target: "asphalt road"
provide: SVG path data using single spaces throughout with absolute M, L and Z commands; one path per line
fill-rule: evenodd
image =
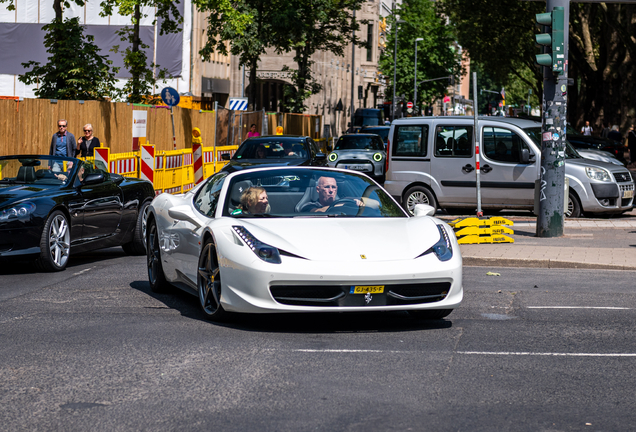
M 4 268 L 0 272 L 0 430 L 78 430 L 369 431 L 410 430 L 443 431 L 506 431 L 633 430 L 636 425 L 636 346 L 634 272 L 467 267 L 464 274 L 465 302 L 445 320 L 426 322 L 413 320 L 406 313 L 253 316 L 220 326 L 201 319 L 196 299 L 182 292 L 157 296 L 149 291 L 143 257 L 128 258 L 117 248 L 73 258 L 67 271 L 54 274 L 32 273 L 28 266 Z M 502 275 L 487 277 L 488 270 Z

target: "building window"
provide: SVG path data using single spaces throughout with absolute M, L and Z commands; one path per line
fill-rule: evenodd
M 367 55 L 366 59 L 369 63 L 373 61 L 373 50 L 372 52 L 373 46 L 373 23 L 369 23 L 367 27 Z

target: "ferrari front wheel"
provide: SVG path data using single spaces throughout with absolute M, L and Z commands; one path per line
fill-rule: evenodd
M 40 256 L 37 262 L 39 267 L 45 271 L 61 271 L 66 267 L 70 252 L 70 228 L 67 217 L 60 211 L 55 211 L 50 215 L 45 224 L 42 233 L 40 243 Z
M 203 248 L 199 259 L 197 280 L 198 290 L 198 295 L 201 308 L 207 319 L 214 321 L 222 321 L 226 319 L 228 314 L 223 308 L 221 304 L 221 277 L 217 253 L 213 240 L 208 238 Z

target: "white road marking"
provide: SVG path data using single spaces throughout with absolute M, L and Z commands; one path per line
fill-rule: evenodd
M 549 353 L 517 352 L 488 352 L 466 351 L 458 351 L 457 354 L 472 355 L 514 356 L 550 356 L 573 357 L 636 357 L 636 353 Z
M 582 306 L 528 306 L 527 309 L 589 309 L 612 310 L 631 310 L 634 308 L 624 307 L 602 307 Z
M 88 268 L 86 269 L 85 269 L 79 272 L 72 274 L 75 275 L 80 275 L 91 270 L 92 270 L 92 268 Z
M 316 352 L 325 353 L 376 353 L 397 352 L 405 352 L 403 351 L 369 350 L 364 350 L 342 349 L 295 349 L 294 352 L 299 352 L 318 353 Z

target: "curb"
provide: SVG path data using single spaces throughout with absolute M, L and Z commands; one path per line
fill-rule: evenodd
M 636 271 L 636 266 L 625 266 L 613 264 L 587 263 L 572 261 L 523 258 L 499 258 L 469 257 L 463 256 L 463 265 L 466 266 L 512 267 L 533 268 L 577 269 L 591 269 L 614 270 L 619 270 Z

